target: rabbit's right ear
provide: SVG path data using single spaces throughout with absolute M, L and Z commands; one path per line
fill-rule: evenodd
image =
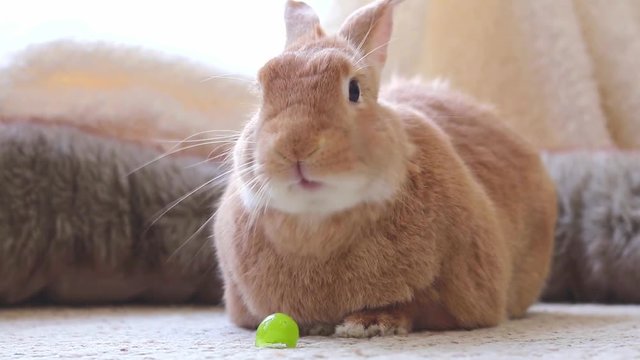
M 387 49 L 391 36 L 393 21 L 393 8 L 403 0 L 378 0 L 361 8 L 352 14 L 346 19 L 339 32 L 342 37 L 346 39 L 355 47 L 362 52 L 363 58 L 367 57 L 380 69 L 383 67 L 387 56 Z
M 286 44 L 285 48 L 303 38 L 316 39 L 324 36 L 324 32 L 320 26 L 319 19 L 313 9 L 305 3 L 292 0 L 287 0 L 285 11 L 286 35 Z

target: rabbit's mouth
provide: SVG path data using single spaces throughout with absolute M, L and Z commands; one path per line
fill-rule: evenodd
M 295 167 L 295 175 L 297 179 L 296 185 L 300 187 L 305 190 L 314 191 L 312 190 L 317 190 L 323 187 L 323 185 L 321 182 L 310 180 L 304 172 L 302 162 L 298 161 Z
M 323 186 L 321 182 L 314 181 L 310 181 L 306 179 L 303 179 L 298 182 L 298 186 L 306 190 L 312 191 L 321 189 Z
M 317 190 L 323 187 L 323 184 L 319 182 L 308 180 L 304 178 L 301 178 L 299 182 L 297 183 L 299 187 L 304 188 L 302 189 L 313 191 L 313 190 Z

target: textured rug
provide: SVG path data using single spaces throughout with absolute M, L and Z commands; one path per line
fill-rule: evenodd
M 429 358 L 499 359 L 511 358 L 577 359 L 581 358 L 640 359 L 640 306 L 564 305 L 535 305 L 528 317 L 522 320 L 508 322 L 497 328 L 469 331 L 411 334 L 411 335 L 364 340 L 327 337 L 305 337 L 300 340 L 298 348 L 282 350 L 256 349 L 253 344 L 254 332 L 239 329 L 230 324 L 221 308 L 171 307 L 47 308 L 0 309 L 0 359 L 59 358 L 178 359 L 200 359 L 223 358 L 237 359 L 390 358 L 396 359 Z

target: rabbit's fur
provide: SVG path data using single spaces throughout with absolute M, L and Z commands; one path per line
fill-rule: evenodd
M 287 312 L 301 325 L 303 333 L 334 332 L 342 336 L 386 335 L 424 329 L 469 329 L 495 325 L 509 317 L 521 317 L 538 296 L 549 269 L 556 212 L 555 192 L 535 150 L 503 126 L 490 109 L 444 87 L 399 81 L 379 91 L 379 79 L 391 31 L 394 1 L 380 0 L 353 13 L 336 36 L 325 36 L 313 11 L 304 3 L 289 1 L 286 9 L 287 49 L 259 70 L 262 106 L 245 128 L 234 150 L 234 169 L 214 225 L 217 252 L 224 281 L 226 308 L 234 324 L 254 329 L 265 316 L 275 312 Z M 356 79 L 362 96 L 355 102 L 350 101 L 349 80 Z

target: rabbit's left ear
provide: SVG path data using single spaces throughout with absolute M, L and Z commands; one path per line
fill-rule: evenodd
M 319 19 L 313 9 L 305 3 L 292 0 L 287 0 L 285 11 L 286 37 L 286 47 L 290 46 L 293 43 L 305 37 L 311 39 L 319 38 L 324 36 L 324 32 L 320 26 Z
M 387 57 L 387 48 L 391 37 L 393 21 L 393 7 L 402 0 L 378 0 L 371 4 L 363 7 L 359 9 L 347 18 L 340 29 L 339 34 L 348 41 L 361 52 L 361 56 L 365 56 L 369 59 L 380 69 L 383 67 Z

